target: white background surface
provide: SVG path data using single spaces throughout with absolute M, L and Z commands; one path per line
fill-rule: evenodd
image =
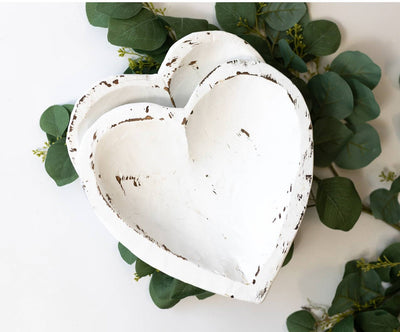
M 342 274 L 344 263 L 348 260 L 360 257 L 372 258 L 390 243 L 400 239 L 395 230 L 364 214 L 352 231 L 346 233 L 328 229 L 318 221 L 315 210 L 308 211 L 296 239 L 296 249 L 291 263 L 281 270 L 264 303 L 258 305 L 241 302 L 218 296 L 202 301 L 192 298 L 186 299 L 170 310 L 160 310 L 154 306 L 148 293 L 148 278 L 134 282 L 133 268 L 122 261 L 117 250 L 117 243 L 95 217 L 77 181 L 59 189 L 46 173 L 40 160 L 32 155 L 31 150 L 42 145 L 46 138 L 38 124 L 41 113 L 52 104 L 73 103 L 96 81 L 113 74 L 122 73 L 128 61 L 118 57 L 117 48 L 107 43 L 105 29 L 91 27 L 86 20 L 83 4 L 0 4 L 0 56 L 1 126 L 0 257 L 0 331 L 120 331 L 241 331 L 248 330 L 271 331 L 286 331 L 285 322 L 287 316 L 307 303 L 307 297 L 316 303 L 329 304 Z M 371 190 L 380 186 L 378 175 L 383 168 L 400 171 L 400 90 L 397 79 L 400 73 L 400 40 L 398 32 L 399 4 L 311 4 L 311 18 L 327 18 L 337 22 L 342 33 L 341 50 L 359 50 L 369 55 L 382 69 L 383 78 L 374 92 L 382 111 L 381 117 L 371 123 L 378 129 L 382 141 L 383 154 L 364 171 L 340 172 L 353 178 L 364 199 Z M 205 18 L 216 24 L 213 4 L 167 4 L 167 14 Z

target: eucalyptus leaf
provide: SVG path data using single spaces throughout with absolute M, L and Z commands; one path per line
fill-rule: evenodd
M 113 45 L 129 47 L 146 51 L 152 51 L 161 47 L 166 40 L 167 36 L 167 31 L 160 20 L 151 12 L 143 8 L 136 16 L 125 20 L 111 18 L 109 22 L 108 41 Z
M 302 18 L 299 20 L 298 24 L 302 26 L 303 27 L 308 24 L 311 20 L 308 8 L 307 7 L 307 3 L 305 3 L 306 9 L 306 11 Z
M 214 25 L 209 23 L 208 25 L 208 29 L 206 29 L 211 31 L 214 30 L 221 30 L 216 26 Z
M 291 260 L 293 255 L 294 249 L 294 244 L 293 242 L 286 256 L 282 265 L 282 267 L 288 264 Z
M 136 274 L 139 278 L 149 275 L 156 271 L 156 269 L 146 263 L 138 258 L 137 258 L 135 266 Z
M 294 3 L 286 2 L 271 2 L 266 5 L 262 10 L 263 16 L 267 24 L 275 30 L 284 31 L 290 28 L 300 20 L 305 14 L 307 9 L 305 4 L 298 2 Z
M 354 99 L 354 107 L 353 111 L 350 115 L 346 120 L 354 124 L 361 123 L 372 120 L 378 117 L 380 113 L 380 109 L 378 104 L 375 99 L 373 92 L 366 86 L 357 80 L 351 78 L 348 82 L 352 90 Z
M 247 33 L 249 29 L 243 26 L 237 26 L 241 19 L 243 23 L 246 22 L 249 27 L 255 27 L 256 7 L 255 3 L 239 3 L 217 2 L 215 5 L 216 17 L 219 24 L 225 31 L 237 34 L 242 34 Z
M 258 36 L 246 34 L 241 34 L 243 35 L 237 35 L 249 43 L 252 47 L 256 49 L 256 50 L 263 58 L 266 62 L 273 60 L 273 58 L 267 44 L 265 40 Z
M 388 312 L 396 317 L 399 316 L 400 312 L 400 294 L 397 294 L 392 297 L 388 298 L 378 309 L 384 310 L 387 312 Z
M 282 57 L 284 61 L 284 66 L 287 67 L 289 66 L 294 69 L 300 72 L 307 72 L 307 66 L 305 62 L 296 54 L 294 52 L 291 48 L 288 43 L 286 39 L 280 39 L 278 43 L 280 52 Z
M 383 289 L 380 278 L 374 270 L 371 270 L 367 272 L 358 271 L 360 272 L 351 273 L 345 276 L 338 286 L 331 306 L 327 313 L 331 316 L 344 312 L 350 309 L 354 309 L 356 306 L 363 305 L 383 295 Z
M 346 169 L 358 169 L 366 166 L 379 156 L 381 152 L 380 140 L 378 134 L 374 128 L 368 124 L 364 123 L 351 126 L 350 128 L 353 132 L 353 136 L 348 141 L 335 160 L 335 163 L 340 167 Z
M 310 332 L 315 331 L 315 328 L 316 322 L 314 318 L 311 313 L 305 310 L 301 310 L 293 313 L 287 318 L 286 325 L 288 329 L 289 332 Z
M 267 24 L 265 26 L 265 30 L 266 36 L 270 39 L 272 43 L 276 44 L 280 39 L 286 39 L 288 36 L 286 32 L 287 31 L 282 31 L 276 30 L 272 28 Z
M 341 40 L 341 35 L 339 30 L 336 24 L 330 21 L 326 20 L 316 20 L 310 22 L 305 26 L 303 30 L 304 42 L 306 46 L 306 52 L 312 54 L 316 56 L 323 56 L 331 54 L 335 52 L 338 48 L 340 44 Z
M 318 181 L 318 189 L 316 199 L 316 207 L 320 220 L 328 227 L 334 229 L 339 229 L 345 231 L 350 230 L 354 225 L 360 216 L 362 209 L 362 205 L 361 200 L 355 188 L 353 183 L 350 179 L 342 177 L 334 177 Z
M 353 316 L 347 316 L 333 327 L 331 332 L 353 332 L 354 330 L 354 320 Z
M 137 259 L 137 257 L 131 252 L 121 243 L 119 241 L 118 245 L 118 249 L 120 254 L 122 258 L 127 264 L 132 265 Z
M 349 129 L 340 121 L 334 118 L 328 117 L 318 119 L 314 124 L 314 149 L 315 147 L 314 162 L 315 166 L 320 167 L 327 167 L 333 162 L 340 152 L 343 147 L 352 136 L 353 132 Z
M 339 74 L 346 80 L 356 79 L 371 89 L 375 88 L 379 81 L 381 77 L 381 71 L 380 67 L 375 64 L 367 55 L 358 51 L 347 51 L 338 55 L 332 62 L 329 69 Z
M 204 291 L 204 292 L 197 294 L 196 296 L 199 300 L 203 300 L 216 294 L 213 293 L 208 291 Z
M 344 274 L 342 279 L 348 275 L 352 273 L 355 273 L 361 271 L 357 266 L 357 260 L 352 260 L 348 262 L 347 262 L 345 266 L 345 269 Z
M 208 30 L 208 22 L 202 19 L 184 18 L 175 17 L 167 16 L 159 16 L 163 21 L 174 30 L 177 40 L 193 32 L 204 31 Z
M 168 35 L 164 43 L 160 47 L 156 49 L 151 51 L 138 49 L 137 47 L 135 50 L 136 52 L 141 54 L 148 55 L 152 57 L 163 54 L 164 56 L 168 51 L 170 47 L 171 47 L 174 42 Z
M 376 310 L 370 311 L 362 312 L 356 315 L 355 324 L 357 329 L 359 329 L 364 332 L 392 332 L 397 330 L 400 326 L 400 324 L 397 318 L 389 313 L 383 310 Z
M 63 104 L 65 105 L 61 105 L 68 111 L 69 115 L 71 115 L 72 109 L 73 111 L 74 105 L 72 104 Z
M 58 186 L 62 186 L 68 184 L 79 178 L 72 164 L 68 154 L 67 148 L 65 144 L 65 139 L 61 139 L 54 143 L 49 147 L 45 161 L 45 168 L 50 177 L 55 181 Z
M 49 143 L 51 144 L 57 141 L 57 137 L 54 136 L 46 133 L 46 137 L 47 137 Z
M 313 103 L 312 102 L 311 92 L 309 90 L 308 85 L 300 78 L 294 77 L 292 78 L 291 79 L 292 83 L 298 88 L 302 95 L 306 103 L 309 110 L 313 109 L 312 108 Z
M 399 292 L 400 290 L 400 280 L 396 280 L 398 281 L 393 282 L 391 286 L 388 287 L 385 291 L 385 296 L 391 296 Z
M 393 263 L 400 263 L 400 243 L 398 242 L 390 245 L 384 250 L 380 256 L 380 260 L 384 261 L 388 260 Z M 384 274 L 385 279 L 382 279 L 385 281 L 394 283 L 399 280 L 400 280 L 399 273 L 399 265 L 391 267 L 380 268 L 375 270 L 378 272 L 381 271 L 381 274 Z
M 138 2 L 102 2 L 97 4 L 97 11 L 107 15 L 112 18 L 123 19 L 127 19 L 132 17 L 136 15 L 141 11 L 142 7 L 142 3 Z
M 97 10 L 97 5 L 100 3 L 94 2 L 87 2 L 85 6 L 86 10 L 86 14 L 89 22 L 92 25 L 96 27 L 100 27 L 107 28 L 108 26 L 109 21 L 110 17 L 107 15 Z
M 350 86 L 337 73 L 331 72 L 328 72 L 314 76 L 308 83 L 308 86 L 315 102 L 315 107 L 316 109 L 315 114 L 319 117 L 328 117 L 328 116 L 336 118 L 340 120 L 349 116 L 353 110 L 353 95 Z
M 53 105 L 46 109 L 41 116 L 40 121 L 40 126 L 43 131 L 55 137 L 61 137 L 68 126 L 70 117 L 68 112 L 63 106 L 57 105 Z
M 375 218 L 378 219 L 383 220 L 391 224 L 397 224 L 400 220 L 400 205 L 398 201 L 398 192 L 393 192 L 382 188 L 374 191 L 370 194 L 370 207 Z
M 204 296 L 205 291 L 201 289 L 191 285 L 185 283 L 177 279 L 171 277 L 161 272 L 155 272 L 153 274 L 150 283 L 149 289 L 151 297 L 153 301 L 159 308 L 164 309 L 170 308 L 176 304 L 182 299 L 189 296 L 195 295 Z
M 153 301 L 156 306 L 162 309 L 167 309 L 172 307 L 177 304 L 181 300 L 176 298 L 172 298 L 173 291 L 175 284 L 177 280 L 161 272 L 156 272 L 152 275 L 150 283 L 149 288 L 150 295 Z

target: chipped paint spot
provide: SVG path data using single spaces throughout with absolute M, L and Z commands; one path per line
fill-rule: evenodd
M 123 191 L 124 195 L 126 195 L 125 190 L 123 187 L 122 182 L 122 180 L 120 176 L 115 176 L 116 179 L 120 186 Z
M 166 63 L 166 66 L 169 67 L 175 62 L 176 62 L 178 58 L 176 57 L 174 57 L 170 62 Z
M 246 130 L 242 128 L 241 131 L 243 133 L 246 135 L 248 136 L 246 137 L 250 137 L 250 135 Z
M 107 85 L 105 86 L 110 87 L 113 85 L 111 84 L 106 81 L 102 81 L 98 84 L 101 85 Z

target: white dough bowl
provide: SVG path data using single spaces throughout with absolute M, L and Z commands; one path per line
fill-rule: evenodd
M 147 263 L 171 276 L 206 290 L 234 298 L 258 303 L 263 300 L 286 255 L 294 238 L 306 208 L 312 180 L 313 160 L 312 126 L 307 108 L 302 95 L 289 79 L 272 67 L 260 61 L 260 56 L 239 38 L 223 32 L 203 32 L 191 34 L 175 44 L 170 50 L 157 75 L 128 75 L 104 81 L 75 105 L 68 135 L 68 147 L 88 198 L 96 213 L 113 235 L 130 250 Z M 236 52 L 237 59 L 226 62 L 224 47 Z M 206 51 L 194 54 L 180 47 L 186 44 Z M 196 76 L 201 69 L 192 69 L 194 60 L 203 69 L 201 75 Z M 168 71 L 175 62 L 177 70 Z M 214 60 L 214 54 L 221 60 L 217 64 Z

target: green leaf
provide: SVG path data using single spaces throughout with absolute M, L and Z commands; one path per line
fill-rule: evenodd
M 353 183 L 350 179 L 342 177 L 335 177 L 324 179 L 318 182 L 318 188 L 316 200 L 316 207 L 320 220 L 328 227 L 334 229 L 339 229 L 345 231 L 350 230 L 354 225 L 360 216 L 362 209 L 362 205 L 361 200 L 355 188 Z
M 309 89 L 313 96 L 315 103 L 316 113 L 317 117 L 328 117 L 328 116 L 336 118 L 340 120 L 345 118 L 351 114 L 353 110 L 353 95 L 350 86 L 337 74 L 333 72 L 325 72 L 327 73 L 316 75 L 310 80 L 308 84 Z
M 166 54 L 174 42 L 169 36 L 168 36 L 165 41 L 160 47 L 156 49 L 151 51 L 138 49 L 136 47 L 135 51 L 138 53 L 148 55 L 152 57 L 163 54 L 164 55 Z
M 154 272 L 151 279 L 149 289 L 151 297 L 153 301 L 158 307 L 162 309 L 166 309 L 172 307 L 176 304 L 182 299 L 189 296 L 196 295 L 204 295 L 205 291 L 201 289 L 191 285 L 185 283 L 177 279 L 171 277 L 161 272 Z
M 185 18 L 166 16 L 160 16 L 160 20 L 161 19 L 169 26 L 173 29 L 176 35 L 177 39 L 179 39 L 193 32 L 204 31 L 208 30 L 208 21 L 201 19 Z
M 378 309 L 384 310 L 387 312 L 388 312 L 396 317 L 399 316 L 400 312 L 400 294 L 398 294 L 391 297 L 384 302 Z
M 400 280 L 396 280 L 398 281 L 393 282 L 391 286 L 388 287 L 385 291 L 385 296 L 391 296 L 395 294 L 400 291 Z
M 264 18 L 267 24 L 275 30 L 284 31 L 290 28 L 300 20 L 305 14 L 307 9 L 305 3 L 275 2 L 273 3 L 269 3 L 262 10 Z
M 208 30 L 212 31 L 213 30 L 221 30 L 216 26 L 214 25 L 209 23 L 208 26 Z
M 291 260 L 293 255 L 294 249 L 294 242 L 293 242 L 286 256 L 282 265 L 282 267 L 288 264 Z
M 266 62 L 273 60 L 273 58 L 267 44 L 265 40 L 260 37 L 254 35 L 246 34 L 242 34 L 238 36 L 248 42 L 263 58 Z
M 276 43 L 281 39 L 286 39 L 288 38 L 288 34 L 287 36 L 286 31 L 279 31 L 272 28 L 266 24 L 265 29 L 266 35 L 274 44 L 274 42 Z M 279 55 L 280 57 L 280 54 Z
M 381 77 L 381 71 L 380 67 L 375 64 L 367 55 L 358 51 L 347 51 L 340 54 L 335 58 L 331 64 L 330 69 L 335 72 L 341 75 L 345 80 L 356 79 L 358 80 L 372 90 L 378 84 Z
M 65 105 L 61 105 L 68 111 L 69 115 L 71 115 L 72 109 L 73 111 L 74 105 L 72 104 L 63 104 Z
M 63 106 L 55 105 L 46 109 L 42 115 L 40 119 L 40 126 L 43 131 L 55 137 L 61 137 L 68 126 L 69 122 L 69 113 Z
M 392 183 L 390 190 L 393 192 L 400 192 L 400 177 L 397 177 Z
M 204 291 L 203 293 L 200 293 L 195 296 L 200 300 L 202 300 L 212 296 L 216 294 L 213 293 L 208 291 Z
M 352 131 L 345 126 L 342 122 L 334 118 L 327 117 L 318 119 L 314 124 L 314 145 L 315 149 L 314 162 L 315 166 L 320 167 L 327 167 L 333 162 L 340 152 L 343 147 L 352 136 L 353 135 Z
M 139 278 L 149 275 L 156 271 L 156 269 L 146 263 L 138 258 L 137 258 L 135 266 L 136 274 Z
M 326 20 L 317 20 L 309 22 L 303 29 L 304 42 L 306 46 L 305 52 L 312 54 L 316 56 L 323 56 L 331 54 L 335 52 L 339 47 L 341 40 L 341 35 L 339 30 L 336 24 L 330 21 Z
M 65 139 L 61 139 L 56 142 L 49 147 L 45 161 L 45 168 L 50 177 L 55 181 L 58 186 L 62 186 L 68 184 L 79 178 L 72 164 L 68 154 L 67 148 L 65 144 Z
M 370 311 L 362 312 L 356 315 L 355 323 L 356 327 L 364 332 L 392 332 L 397 330 L 400 326 L 400 324 L 397 318 L 389 313 L 383 310 L 376 310 Z
M 380 140 L 378 134 L 374 128 L 368 124 L 364 123 L 351 126 L 350 128 L 353 132 L 353 136 L 348 141 L 335 160 L 335 163 L 340 167 L 346 169 L 358 169 L 366 166 L 379 156 L 381 152 Z
M 357 80 L 353 80 L 349 79 L 348 82 L 352 90 L 354 99 L 354 108 L 352 113 L 346 120 L 353 124 L 362 123 L 374 119 L 378 117 L 380 113 L 380 109 L 378 104 L 375 99 L 373 92 L 366 86 Z
M 332 332 L 353 332 L 354 330 L 354 320 L 353 316 L 348 316 L 342 320 L 333 327 Z
M 293 313 L 287 318 L 286 324 L 289 332 L 310 332 L 315 331 L 315 328 L 316 322 L 314 318 L 311 314 L 311 313 L 305 310 L 301 310 Z
M 302 95 L 306 103 L 309 110 L 311 110 L 312 106 L 312 99 L 311 94 L 306 83 L 300 78 L 294 77 L 295 78 L 291 78 L 292 83 L 298 88 Z
M 131 252 L 121 243 L 119 241 L 118 245 L 118 249 L 120 254 L 122 258 L 127 264 L 132 265 L 137 259 L 137 257 Z
M 141 49 L 147 51 L 155 50 L 161 47 L 166 40 L 167 36 L 167 31 L 160 20 L 151 12 L 143 8 L 139 13 L 139 14 L 129 19 L 123 20 L 111 18 L 109 23 L 108 40 L 111 44 L 121 46 L 130 47 L 134 49 Z
M 383 220 L 391 224 L 397 224 L 400 220 L 400 206 L 398 202 L 398 192 L 393 192 L 382 188 L 374 191 L 370 194 L 370 207 L 375 218 L 378 219 Z
M 46 133 L 46 136 L 50 144 L 51 144 L 57 141 L 57 137 L 54 136 Z
M 347 262 L 345 266 L 345 269 L 344 274 L 342 279 L 348 275 L 352 273 L 355 273 L 361 271 L 357 266 L 357 260 L 352 260 L 348 262 Z
M 109 16 L 104 14 L 97 10 L 97 5 L 100 3 L 94 2 L 87 2 L 85 6 L 86 6 L 86 13 L 88 20 L 90 24 L 96 27 L 102 27 L 107 28 L 108 26 L 109 20 Z
M 98 11 L 113 18 L 122 19 L 127 19 L 132 17 L 136 15 L 141 11 L 142 7 L 142 3 L 131 3 L 107 2 L 102 3 L 98 3 L 97 7 L 97 11 Z
M 278 43 L 280 52 L 282 57 L 284 61 L 284 66 L 287 67 L 289 66 L 294 69 L 300 72 L 307 72 L 307 66 L 305 62 L 297 55 L 295 54 L 285 39 L 280 39 Z
M 308 8 L 307 7 L 307 3 L 305 3 L 306 8 L 306 12 L 305 13 L 298 23 L 300 25 L 304 28 L 307 24 L 311 21 Z
M 385 249 L 380 256 L 380 259 L 383 261 L 388 260 L 393 263 L 399 263 L 400 261 L 400 243 L 398 242 L 392 244 Z M 376 270 L 380 275 L 383 281 L 390 282 L 394 283 L 400 279 L 398 276 L 399 270 L 399 266 L 396 266 L 392 267 L 388 267 L 376 269 Z
M 246 21 L 249 27 L 254 27 L 255 23 L 256 13 L 256 7 L 255 3 L 233 3 L 217 2 L 215 5 L 216 17 L 219 24 L 223 30 L 233 33 L 238 34 L 243 34 L 248 32 L 248 28 L 242 26 L 238 26 L 239 20 Z
M 329 316 L 344 312 L 349 309 L 353 309 L 358 305 L 363 305 L 383 295 L 383 289 L 380 278 L 374 270 L 371 270 L 367 272 L 360 271 L 346 275 L 337 287 L 336 293 L 328 312 Z

